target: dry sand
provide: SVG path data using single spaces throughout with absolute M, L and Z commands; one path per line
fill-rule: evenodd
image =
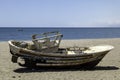
M 120 38 L 114 38 L 112 39 L 91 39 L 73 40 L 66 40 L 62 41 L 61 45 L 59 46 L 63 47 L 74 46 L 90 46 L 102 44 L 106 44 L 113 45 L 115 48 L 105 56 L 103 60 L 97 65 L 95 69 L 91 70 L 88 70 L 74 69 L 74 66 L 73 69 L 36 69 L 38 70 L 32 69 L 32 70 L 25 68 L 21 67 L 18 65 L 11 62 L 11 54 L 9 52 L 9 47 L 7 42 L 0 42 L 0 80 L 120 80 L 120 47 Z

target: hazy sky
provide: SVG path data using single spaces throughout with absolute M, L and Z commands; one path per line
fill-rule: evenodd
M 114 27 L 120 26 L 120 0 L 0 0 L 0 27 L 21 27 L 19 26 L 26 27 L 97 27 L 116 26 Z

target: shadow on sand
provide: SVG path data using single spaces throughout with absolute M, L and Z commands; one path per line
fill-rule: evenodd
M 72 69 L 74 68 L 43 68 L 39 67 L 33 68 L 19 68 L 15 70 L 14 71 L 14 72 L 19 73 L 25 73 L 38 72 L 58 72 L 71 71 L 90 71 L 103 70 L 117 70 L 120 68 L 113 66 L 96 66 L 96 67 L 91 69 L 77 68 Z

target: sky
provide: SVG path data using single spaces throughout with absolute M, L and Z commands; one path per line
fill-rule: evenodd
M 0 27 L 120 27 L 120 0 L 0 0 Z

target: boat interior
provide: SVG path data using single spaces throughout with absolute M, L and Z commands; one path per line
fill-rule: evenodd
M 59 48 L 59 45 L 61 41 L 61 39 L 63 36 L 63 35 L 56 31 L 57 32 L 51 32 L 40 34 L 34 34 L 32 37 L 32 43 L 25 42 L 19 41 L 12 41 L 12 44 L 18 47 L 23 48 L 30 50 L 33 50 L 41 52 L 51 53 L 55 52 L 53 53 L 68 53 L 66 54 L 71 55 L 80 54 L 87 53 L 91 54 L 89 53 L 94 53 L 104 51 L 110 50 L 114 48 L 113 46 L 108 45 L 104 45 L 89 47 L 79 47 L 75 46 L 67 48 Z M 39 36 L 41 37 L 43 38 L 39 38 Z

